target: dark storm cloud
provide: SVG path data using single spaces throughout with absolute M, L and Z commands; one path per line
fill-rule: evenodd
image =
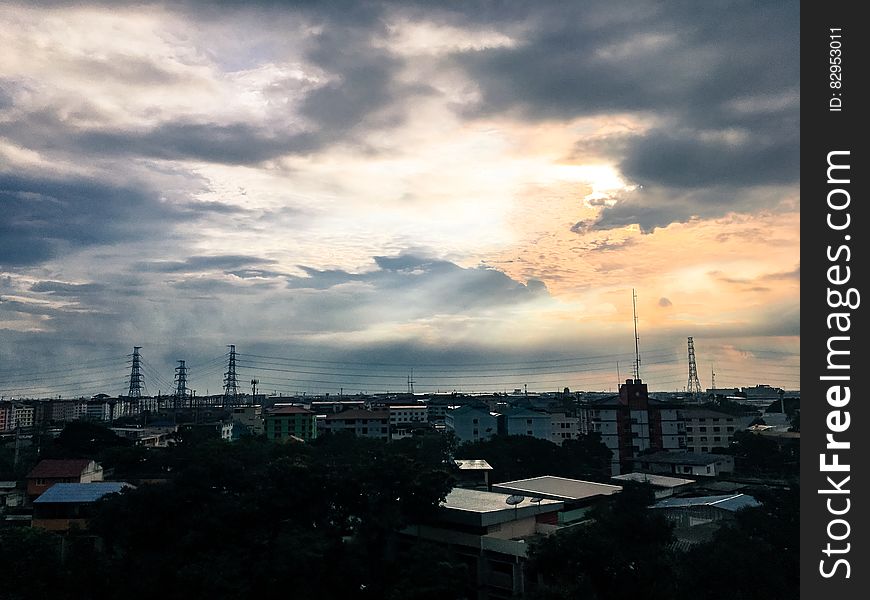
M 144 186 L 133 185 L 125 186 L 85 177 L 71 177 L 60 179 L 26 174 L 16 175 L 0 173 L 0 204 L 4 208 L 0 217 L 0 266 L 27 266 L 49 260 L 62 250 L 139 240 L 156 235 L 166 237 L 165 227 L 171 222 L 190 218 L 168 202 L 161 201 L 159 194 Z
M 313 134 L 301 131 L 290 131 L 279 125 L 270 126 L 245 123 L 224 124 L 184 120 L 169 121 L 150 128 L 97 128 L 85 129 L 69 125 L 59 114 L 60 109 L 36 111 L 13 121 L 0 124 L 0 134 L 25 147 L 46 152 L 82 153 L 103 158 L 126 157 L 138 157 L 166 160 L 191 160 L 236 165 L 250 165 L 293 152 L 308 153 L 322 144 Z
M 657 185 L 683 189 L 725 185 L 736 188 L 758 185 L 785 184 L 794 182 L 799 172 L 798 134 L 796 130 L 781 132 L 777 138 L 765 142 L 759 136 L 747 134 L 739 143 L 722 140 L 705 140 L 696 132 L 683 132 L 675 134 L 665 130 L 656 130 L 648 133 L 635 141 L 620 164 L 621 171 L 631 180 L 646 185 Z
M 429 307 L 434 312 L 453 312 L 475 307 L 494 306 L 529 301 L 548 294 L 545 285 L 536 279 L 523 284 L 494 269 L 480 267 L 474 268 L 464 268 L 448 261 L 406 254 L 393 257 L 378 256 L 374 259 L 379 269 L 362 273 L 351 273 L 341 270 L 318 270 L 301 266 L 307 277 L 288 277 L 288 287 L 295 289 L 330 290 L 349 283 L 362 284 L 375 293 L 394 297 L 399 295 L 413 299 L 421 306 Z
M 741 203 L 739 197 L 755 186 L 794 185 L 798 180 L 799 122 L 798 6 L 794 3 L 737 1 L 727 2 L 638 4 L 635 10 L 606 3 L 580 3 L 565 7 L 548 4 L 540 9 L 534 27 L 517 45 L 456 54 L 454 60 L 472 75 L 483 93 L 480 103 L 466 108 L 469 115 L 518 114 L 527 119 L 563 119 L 625 112 L 654 116 L 667 124 L 633 137 L 620 134 L 579 140 L 573 153 L 578 161 L 606 157 L 617 161 L 627 180 L 656 190 L 641 203 L 635 198 L 620 198 L 615 206 L 603 208 L 600 217 L 577 228 L 582 230 L 605 229 L 638 223 L 645 232 L 696 216 L 719 216 L 731 210 L 751 210 L 776 204 L 772 196 L 767 203 Z
M 173 273 L 215 271 L 231 271 L 254 265 L 265 264 L 272 264 L 276 261 L 249 255 L 214 255 L 212 256 L 193 256 L 181 261 L 166 261 L 144 262 L 137 265 L 138 270 L 161 273 Z

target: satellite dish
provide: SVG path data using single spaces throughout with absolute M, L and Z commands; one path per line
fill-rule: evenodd
M 530 498 L 530 502 L 537 503 L 538 503 L 542 502 L 543 498 L 544 497 L 538 496 Z
M 511 495 L 505 500 L 506 504 L 510 505 L 515 506 L 525 500 L 525 496 L 517 495 Z

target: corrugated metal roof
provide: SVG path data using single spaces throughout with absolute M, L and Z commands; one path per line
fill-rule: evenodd
M 753 497 L 745 494 L 734 494 L 730 495 L 709 496 L 680 498 L 669 498 L 661 500 L 652 506 L 655 508 L 682 508 L 704 506 L 711 506 L 733 512 L 745 508 L 761 506 L 761 503 Z
M 93 502 L 109 494 L 119 492 L 123 489 L 132 486 L 124 482 L 95 482 L 91 483 L 59 483 L 52 486 L 35 500 L 34 503 L 80 503 Z

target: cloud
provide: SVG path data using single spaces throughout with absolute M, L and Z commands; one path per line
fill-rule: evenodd
M 106 287 L 104 284 L 94 283 L 77 284 L 55 281 L 39 281 L 30 287 L 30 291 L 41 293 L 49 293 L 55 296 L 78 296 L 84 294 L 96 293 L 104 291 Z
M 0 267 L 24 266 L 38 264 L 54 257 L 61 251 L 140 240 L 154 236 L 164 238 L 167 224 L 177 220 L 186 221 L 191 217 L 182 213 L 171 203 L 162 201 L 159 194 L 145 186 L 121 185 L 86 177 L 54 178 L 32 174 L 13 175 L 0 172 L 0 202 L 4 206 L 0 217 Z
M 267 264 L 274 264 L 276 261 L 250 255 L 213 255 L 211 256 L 193 256 L 181 261 L 168 261 L 144 262 L 137 265 L 139 270 L 161 273 L 175 273 L 213 271 L 217 270 L 229 272 L 254 265 Z
M 658 302 L 658 305 L 665 308 L 670 307 L 673 305 L 671 301 L 667 298 L 665 297 L 661 297 Z

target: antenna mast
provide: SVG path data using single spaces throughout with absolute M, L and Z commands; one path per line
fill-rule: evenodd
M 632 291 L 633 307 L 634 336 L 635 338 L 635 379 L 640 379 L 640 364 L 641 362 L 639 352 L 639 339 L 637 329 L 638 320 L 636 306 L 637 295 L 634 288 Z

